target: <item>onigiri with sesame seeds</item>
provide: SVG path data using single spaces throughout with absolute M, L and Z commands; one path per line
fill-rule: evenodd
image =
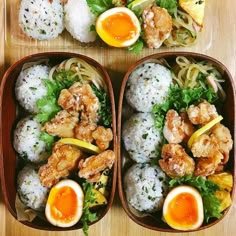
M 49 189 L 41 185 L 40 179 L 37 171 L 30 165 L 27 165 L 18 173 L 17 178 L 17 191 L 20 199 L 24 205 L 35 210 L 42 211 L 45 209 L 47 199 L 48 195 Z
M 139 211 L 144 212 L 148 212 L 150 213 L 155 212 L 161 209 L 163 205 L 164 199 L 166 195 L 168 187 L 167 179 L 168 179 L 164 172 L 157 166 L 146 163 L 138 163 L 140 164 L 135 164 L 129 168 L 124 177 L 124 189 L 126 196 L 127 202 L 134 208 Z
M 65 18 L 65 27 L 70 34 L 76 39 L 81 42 L 87 43 L 95 41 L 96 37 L 96 33 L 95 31 L 91 31 L 91 26 L 95 25 L 96 17 L 92 12 L 91 12 L 86 0 L 67 0 L 67 1 L 64 6 Z
M 126 87 L 125 96 L 128 103 L 136 110 L 140 112 L 151 112 L 154 104 L 162 104 L 167 97 L 169 88 L 172 83 L 172 78 L 170 70 L 164 66 L 153 62 L 149 62 L 141 65 L 134 70 L 129 76 Z
M 45 65 L 35 65 L 23 70 L 22 70 L 17 79 L 15 87 L 15 91 L 16 97 L 22 107 L 26 109 L 28 111 L 32 113 L 37 113 L 38 111 L 37 105 L 37 101 L 43 97 L 47 94 L 47 88 L 43 80 L 48 78 L 50 69 L 51 68 Z
M 19 14 L 19 25 L 25 34 L 30 37 L 39 40 L 50 40 L 55 38 L 64 30 L 63 8 L 61 0 L 22 0 L 20 5 Z
M 125 122 L 122 128 L 122 137 L 124 144 L 125 148 L 129 154 L 130 158 L 139 163 L 150 162 L 153 160 L 158 158 L 161 145 L 162 145 L 163 139 L 160 131 L 155 128 L 155 123 L 153 115 L 150 113 L 135 113 L 127 120 Z
M 14 131 L 14 139 L 13 144 L 14 148 L 21 158 L 22 158 L 33 163 L 37 163 L 41 162 L 46 161 L 50 154 L 47 144 L 43 141 L 40 140 L 41 129 L 42 127 L 35 117 L 30 116 L 23 119 L 18 122 L 15 130 Z

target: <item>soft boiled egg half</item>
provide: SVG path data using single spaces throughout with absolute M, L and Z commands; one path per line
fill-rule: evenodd
M 63 180 L 51 188 L 47 202 L 45 211 L 46 217 L 50 223 L 56 226 L 63 227 L 69 227 L 74 225 L 78 222 L 82 215 L 83 210 L 83 206 L 84 194 L 82 189 L 78 183 L 72 180 Z
M 102 40 L 107 44 L 114 47 L 126 47 L 130 46 L 135 43 L 138 39 L 139 38 L 141 29 L 139 21 L 135 14 L 132 11 L 125 7 L 116 7 L 108 10 L 101 14 L 98 18 L 96 22 L 96 31 Z
M 204 215 L 202 198 L 199 192 L 194 188 L 190 186 L 182 185 L 172 189 L 168 194 L 165 199 L 163 207 L 163 215 L 164 219 L 169 226 L 175 229 L 184 231 L 189 230 L 193 230 L 199 228 L 202 224 L 204 219 Z

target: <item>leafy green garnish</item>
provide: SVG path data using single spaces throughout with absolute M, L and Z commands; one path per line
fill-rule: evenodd
M 183 184 L 189 185 L 197 189 L 201 195 L 202 196 L 204 211 L 204 218 L 205 222 L 209 222 L 210 217 L 211 218 L 219 218 L 223 215 L 219 212 L 220 202 L 216 197 L 214 194 L 216 190 L 220 190 L 220 187 L 216 184 L 208 180 L 207 180 L 200 176 L 195 177 L 191 175 L 190 175 L 179 178 L 173 179 L 169 181 L 169 186 L 170 188 Z
M 51 135 L 44 131 L 42 132 L 41 133 L 39 138 L 40 140 L 45 142 L 47 146 L 47 150 L 51 152 L 53 145 L 55 142 L 57 138 Z
M 178 86 L 180 85 L 175 84 L 169 88 L 167 100 L 162 104 L 160 105 L 155 104 L 153 107 L 152 112 L 154 114 L 155 118 L 156 127 L 159 129 L 163 128 L 165 116 L 168 110 L 173 109 L 177 111 L 181 111 L 182 109 L 186 109 L 192 104 L 197 104 L 202 100 L 204 99 L 210 103 L 211 103 L 215 102 L 218 98 L 218 96 L 210 86 L 206 84 L 202 84 L 198 87 L 190 88 L 182 88 Z
M 97 220 L 98 218 L 96 214 L 91 212 L 89 206 L 95 202 L 95 197 L 93 191 L 92 193 L 93 185 L 94 184 L 86 182 L 82 184 L 83 188 L 84 196 L 84 202 L 83 213 L 81 219 L 81 221 L 83 225 L 83 229 L 84 235 L 88 236 L 88 228 L 89 228 L 88 224 L 89 222 L 93 222 Z
M 92 88 L 95 94 L 99 100 L 101 106 L 99 112 L 98 112 L 100 120 L 99 120 L 98 124 L 102 125 L 105 127 L 111 127 L 112 120 L 111 107 L 111 106 L 108 94 L 103 90 L 99 90 L 95 85 L 91 84 L 91 88 Z
M 96 32 L 96 26 L 93 24 L 92 24 L 89 29 L 89 32 Z
M 178 3 L 177 5 L 177 0 L 156 0 L 156 4 L 161 7 L 166 9 L 167 10 L 169 14 L 173 16 L 174 14 L 177 10 Z
M 134 44 L 128 47 L 128 50 L 136 54 L 139 54 L 142 50 L 144 46 L 144 43 L 142 39 L 140 37 Z
M 92 13 L 93 13 L 97 16 L 98 16 L 107 10 L 113 7 L 115 7 L 115 6 L 112 0 L 86 0 L 89 7 Z
M 52 119 L 61 109 L 61 107 L 59 106 L 57 101 L 60 93 L 62 89 L 67 88 L 69 88 L 75 81 L 79 81 L 79 78 L 73 76 L 75 72 L 71 71 L 61 71 L 63 72 L 59 72 L 55 73 L 53 80 L 51 80 L 47 79 L 43 80 L 47 89 L 47 95 L 37 101 L 38 114 L 36 116 L 37 120 L 41 123 L 43 124 L 48 121 Z
M 37 105 L 39 112 L 36 116 L 37 120 L 41 123 L 43 124 L 48 121 L 52 119 L 57 113 L 57 112 L 61 110 L 60 106 L 57 103 L 57 98 L 53 97 L 55 96 L 51 96 L 47 95 L 49 96 L 44 97 L 41 99 L 37 101 Z

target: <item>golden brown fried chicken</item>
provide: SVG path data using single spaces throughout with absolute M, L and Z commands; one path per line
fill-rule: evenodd
M 219 123 L 218 122 L 211 130 L 211 138 L 214 138 L 217 142 L 218 143 L 219 151 L 223 154 L 224 158 L 222 161 L 223 165 L 224 164 L 228 161 L 229 157 L 229 153 L 233 146 L 233 142 L 229 129 L 223 125 Z
M 195 105 L 191 105 L 188 109 L 187 112 L 189 119 L 192 123 L 196 125 L 201 124 L 206 124 L 218 116 L 218 114 L 215 106 L 207 102 L 208 101 L 204 101 L 202 102 L 196 106 Z
M 79 159 L 83 158 L 83 153 L 77 148 L 73 146 L 58 142 L 54 145 L 53 149 L 52 154 L 48 159 L 48 163 L 40 167 L 39 172 L 40 181 L 42 185 L 47 187 L 50 188 L 57 183 L 60 179 L 68 176 L 70 172 L 71 171 L 77 168 Z
M 84 121 L 83 121 L 79 123 L 75 126 L 74 132 L 74 136 L 77 140 L 78 139 L 91 143 L 92 143 L 94 139 L 92 135 L 95 130 L 97 127 L 98 126 L 94 123 L 88 123 Z
M 144 38 L 149 48 L 158 48 L 163 44 L 164 40 L 168 38 L 172 29 L 172 18 L 169 14 L 166 9 L 165 9 L 154 5 L 149 8 L 144 9 L 142 16 L 143 20 Z
M 183 141 L 187 142 L 188 140 L 194 132 L 195 130 L 194 126 L 193 125 L 190 121 L 186 112 L 181 112 L 180 115 L 182 121 L 182 125 L 185 135 L 184 139 Z
M 75 82 L 69 89 L 63 89 L 61 93 L 58 100 L 58 104 L 64 109 L 66 109 L 69 113 L 74 112 L 81 112 L 81 120 L 87 121 L 89 122 L 96 123 L 98 120 L 98 112 L 100 108 L 100 103 L 89 84 L 83 84 L 79 82 Z
M 195 173 L 193 174 L 198 175 L 207 176 L 216 172 L 223 171 L 224 165 L 228 161 L 229 157 L 229 153 L 232 148 L 233 142 L 230 132 L 224 125 L 218 123 L 212 128 L 209 134 L 203 134 L 198 137 L 194 140 L 192 145 L 191 150 L 194 156 L 194 157 L 198 157 Z
M 102 126 L 98 126 L 94 132 L 92 133 L 92 137 L 93 137 L 96 143 L 100 150 L 104 151 L 105 150 L 109 147 L 110 142 L 113 138 L 113 134 L 111 129 L 110 128 L 106 128 Z
M 74 116 L 69 113 L 65 110 L 62 110 L 57 113 L 57 115 L 50 121 L 45 123 L 42 130 L 46 131 L 48 133 L 53 136 L 58 136 L 64 138 L 70 138 L 74 136 L 74 128 L 78 121 L 78 116 Z
M 115 160 L 115 153 L 111 150 L 107 150 L 97 155 L 94 155 L 89 157 L 84 160 L 82 159 L 79 163 L 79 174 L 78 172 L 79 177 L 87 179 L 88 181 L 92 181 L 96 176 L 95 181 L 100 175 L 101 171 L 105 170 L 108 167 L 110 170 Z
M 218 144 L 216 139 L 212 138 L 208 135 L 207 134 L 203 134 L 201 135 L 195 139 L 192 145 L 191 150 L 194 157 L 198 157 L 198 158 L 211 156 L 214 151 L 219 149 Z
M 168 176 L 172 178 L 181 177 L 186 175 L 193 174 L 195 167 L 195 163 L 193 159 L 187 154 L 182 146 L 178 144 L 165 144 L 162 148 L 162 152 L 161 157 L 164 159 L 159 160 L 159 164 L 162 169 Z
M 193 125 L 191 124 L 186 115 L 186 113 L 182 113 L 180 116 L 175 110 L 172 109 L 168 111 L 165 118 L 165 122 L 163 130 L 163 134 L 168 143 L 180 143 L 187 140 L 192 134 L 194 131 Z
M 216 150 L 215 152 L 212 152 L 210 156 L 206 157 L 202 157 L 197 159 L 196 166 L 196 168 L 194 172 L 194 175 L 199 176 L 208 176 L 215 173 L 223 158 L 223 156 L 220 152 Z

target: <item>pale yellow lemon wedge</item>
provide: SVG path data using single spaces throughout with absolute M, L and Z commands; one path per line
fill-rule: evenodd
M 220 122 L 223 118 L 222 116 L 219 116 L 217 117 L 199 129 L 193 133 L 191 137 L 189 138 L 188 143 L 188 147 L 191 148 L 193 143 L 195 139 L 201 135 L 206 132 L 210 129 L 216 124 Z
M 143 11 L 146 8 L 151 6 L 155 1 L 156 0 L 135 0 L 131 2 L 128 6 L 128 8 L 129 8 L 134 11 L 139 11 L 139 10 Z
M 179 0 L 179 4 L 181 8 L 187 12 L 199 26 L 203 26 L 203 22 L 205 7 L 205 0 Z
M 95 154 L 99 153 L 102 151 L 97 146 L 92 144 L 78 139 L 70 138 L 63 138 L 58 141 L 64 144 L 69 144 L 74 145 L 79 147 L 82 151 Z

